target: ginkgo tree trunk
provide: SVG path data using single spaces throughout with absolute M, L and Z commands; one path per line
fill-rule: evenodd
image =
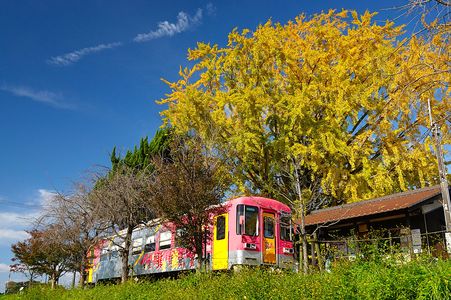
M 297 224 L 299 228 L 302 248 L 302 264 L 303 272 L 305 275 L 308 271 L 308 263 L 307 244 L 307 240 L 305 226 L 305 214 L 306 210 L 305 205 L 305 201 L 302 195 L 302 190 L 301 181 L 299 175 L 297 161 L 295 158 L 292 158 L 293 170 L 295 181 L 295 188 L 298 195 L 298 199 L 297 200 L 298 204 L 298 208 L 294 210 L 295 212 L 295 216 L 299 218 L 299 224 Z M 301 253 L 299 253 L 299 257 L 301 257 Z

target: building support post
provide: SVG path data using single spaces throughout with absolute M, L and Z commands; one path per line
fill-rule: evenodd
M 439 127 L 437 123 L 433 121 L 430 103 L 430 101 L 428 98 L 428 103 L 429 113 L 431 125 L 431 131 L 436 144 L 436 153 L 438 164 L 441 191 L 442 199 L 442 204 L 444 212 L 446 230 L 445 235 L 445 239 L 446 247 L 448 254 L 451 254 L 451 211 L 450 213 L 451 205 L 448 182 L 447 181 L 447 171 L 444 162 L 444 157 L 442 149 L 440 131 Z
M 429 234 L 427 224 L 427 219 L 426 212 L 425 214 L 422 210 L 423 219 L 425 228 L 426 239 L 428 252 L 429 255 L 431 253 L 430 249 Z
M 315 231 L 313 235 L 314 239 L 315 252 L 316 252 L 317 261 L 319 269 L 321 272 L 323 269 L 323 261 L 320 244 L 318 239 L 318 235 Z

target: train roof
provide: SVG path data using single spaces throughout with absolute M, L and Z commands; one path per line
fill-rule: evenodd
M 258 205 L 264 207 L 273 209 L 277 211 L 291 212 L 291 211 L 290 207 L 283 203 L 279 201 L 272 199 L 263 197 L 255 196 L 242 196 L 237 198 L 235 198 L 227 201 L 223 204 L 237 204 Z

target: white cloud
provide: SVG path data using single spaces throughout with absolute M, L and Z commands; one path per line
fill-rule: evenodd
M 39 196 L 38 200 L 40 205 L 44 207 L 50 204 L 57 195 L 57 193 L 56 192 L 44 189 L 40 189 L 38 190 Z
M 0 273 L 5 272 L 9 272 L 10 270 L 10 266 L 6 264 L 0 263 Z
M 207 3 L 206 8 L 207 15 L 211 16 L 215 16 L 216 14 L 216 12 L 217 8 L 210 2 L 211 3 Z
M 61 66 L 67 66 L 77 62 L 85 56 L 91 54 L 109 49 L 112 49 L 123 45 L 121 42 L 113 42 L 115 43 L 101 44 L 94 46 L 88 47 L 77 50 L 64 54 L 57 56 L 52 57 L 46 61 L 50 64 Z
M 133 40 L 136 42 L 144 42 L 163 37 L 168 36 L 172 36 L 179 33 L 183 32 L 187 30 L 191 27 L 197 24 L 201 21 L 202 17 L 202 9 L 199 8 L 194 16 L 190 16 L 186 13 L 182 11 L 177 14 L 177 23 L 171 23 L 167 21 L 163 21 L 158 23 L 158 27 L 156 30 L 145 33 L 138 34 Z
M 167 36 L 172 36 L 185 31 L 201 22 L 203 15 L 203 9 L 198 8 L 194 16 L 192 16 L 182 11 L 177 14 L 177 23 L 171 23 L 167 21 L 158 22 L 157 29 L 146 33 L 137 34 L 133 40 L 135 42 L 144 42 Z M 75 50 L 71 52 L 56 56 L 54 56 L 47 60 L 47 63 L 59 66 L 67 66 L 75 63 L 82 59 L 84 56 L 110 49 L 111 49 L 123 46 L 123 42 L 116 42 L 105 44 L 104 43 L 94 46 Z M 213 17 L 216 13 L 216 8 L 212 3 L 208 3 L 205 7 L 206 14 Z
M 37 212 L 31 211 L 33 212 L 24 212 L 20 213 L 12 212 L 1 212 L 0 215 L 0 228 L 4 229 L 19 228 L 28 227 L 32 222 L 38 215 L 38 212 Z
M 0 229 L 0 245 L 3 244 L 9 245 L 17 241 L 20 241 L 29 238 L 29 234 L 23 230 L 5 229 Z
M 73 109 L 76 107 L 71 104 L 63 102 L 63 95 L 52 92 L 44 90 L 39 91 L 28 87 L 22 86 L 12 86 L 4 84 L 0 86 L 0 90 L 4 91 L 19 97 L 24 97 L 34 101 L 46 104 L 57 108 L 66 109 Z
M 32 228 L 33 223 L 41 214 L 44 207 L 51 203 L 56 194 L 56 193 L 50 190 L 42 189 L 37 190 L 37 197 L 32 201 L 27 203 L 23 203 L 22 211 L 20 212 L 13 211 L 5 212 L 0 212 L 0 244 L 6 244 L 28 238 L 28 234 L 23 230 Z M 10 203 L 17 207 L 21 207 L 19 202 L 9 202 L 5 200 L 5 204 Z

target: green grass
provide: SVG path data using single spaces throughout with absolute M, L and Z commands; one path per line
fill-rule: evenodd
M 277 273 L 259 269 L 243 270 L 234 274 L 225 273 L 203 274 L 199 275 L 193 274 L 187 275 L 179 279 L 163 279 L 152 282 L 131 282 L 121 285 L 106 285 L 84 290 L 77 289 L 71 290 L 58 289 L 53 291 L 47 288 L 41 287 L 32 288 L 21 295 L 11 295 L 0 297 L 1 300 L 24 299 L 171 299 L 280 299 L 433 299 L 451 299 L 451 261 L 434 261 L 425 259 L 399 265 L 395 263 L 383 262 L 368 262 L 346 263 L 334 266 L 331 273 L 314 273 L 306 276 L 292 273 Z

